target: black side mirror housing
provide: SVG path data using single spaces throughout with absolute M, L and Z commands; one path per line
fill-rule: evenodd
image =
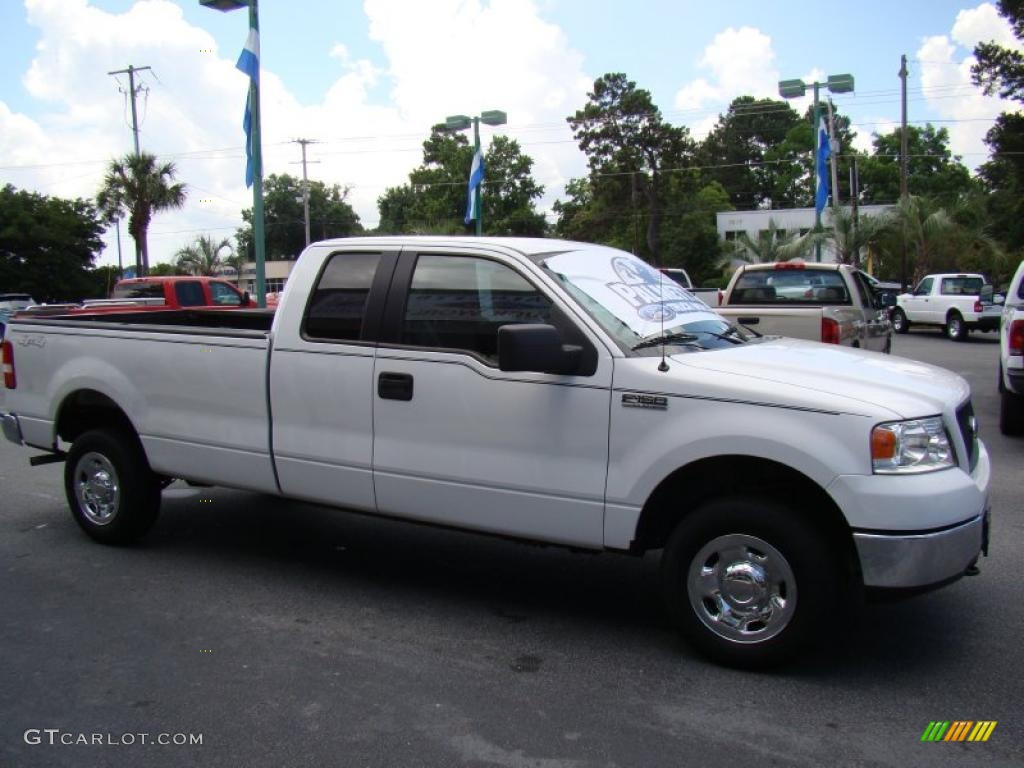
M 891 308 L 897 306 L 897 298 L 894 293 L 886 291 L 879 294 L 882 307 L 887 308 Z
M 242 306 L 252 306 L 253 302 L 250 295 L 248 291 L 244 291 L 242 295 Z
M 582 346 L 563 344 L 560 334 L 554 326 L 543 324 L 502 325 L 498 330 L 497 339 L 498 362 L 501 371 L 523 371 L 569 375 L 578 373 L 582 356 Z

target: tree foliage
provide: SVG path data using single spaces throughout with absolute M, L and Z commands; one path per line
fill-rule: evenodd
M 185 185 L 174 181 L 176 169 L 172 162 L 159 164 L 155 155 L 147 153 L 127 155 L 112 161 L 97 196 L 97 204 L 105 219 L 110 223 L 127 215 L 130 234 L 136 242 L 136 261 L 139 274 L 145 274 L 149 266 L 149 258 L 147 232 L 153 216 L 162 211 L 181 207 L 186 199 Z
M 263 194 L 265 229 L 265 255 L 267 260 L 295 260 L 305 247 L 305 225 L 302 180 L 287 174 L 272 174 L 264 180 Z M 336 237 L 346 237 L 362 233 L 363 229 L 358 216 L 347 200 L 349 190 L 336 184 L 328 185 L 320 181 L 310 181 L 309 186 L 310 232 L 313 241 Z M 245 226 L 236 232 L 238 252 L 251 261 L 255 259 L 252 227 L 253 215 L 251 208 L 241 211 Z
M 929 123 L 925 127 L 907 126 L 908 155 L 908 188 L 911 194 L 933 198 L 943 204 L 954 204 L 973 189 L 971 177 L 959 156 L 953 155 L 949 146 L 949 135 L 946 128 L 936 128 Z M 866 204 L 893 204 L 900 199 L 900 160 L 902 129 L 897 128 L 888 134 L 875 134 L 872 141 L 873 151 L 871 155 L 859 159 L 858 167 L 862 202 Z
M 378 231 L 382 233 L 461 233 L 467 230 L 464 218 L 467 205 L 467 184 L 474 151 L 464 134 L 450 132 L 442 125 L 436 125 L 423 145 L 423 163 L 409 173 L 409 183 L 387 189 L 378 201 L 380 216 Z M 482 229 L 484 234 L 534 236 L 546 234 L 546 218 L 535 209 L 535 202 L 544 192 L 532 175 L 533 159 L 522 152 L 518 142 L 506 136 L 495 135 L 484 153 L 484 178 L 482 194 Z
M 101 236 L 104 226 L 96 209 L 91 202 L 82 199 L 68 200 L 15 189 L 12 185 L 6 185 L 0 191 L 0 291 L 29 293 L 39 302 L 71 301 L 95 295 L 95 285 L 88 273 L 102 245 Z
M 233 250 L 229 239 L 225 238 L 217 242 L 211 235 L 200 235 L 189 245 L 178 250 L 175 256 L 175 265 L 187 274 L 202 276 L 212 276 L 218 274 L 219 269 L 226 265 L 226 260 Z

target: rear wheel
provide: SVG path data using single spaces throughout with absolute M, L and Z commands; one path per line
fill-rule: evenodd
M 951 312 L 947 318 L 945 329 L 945 333 L 948 338 L 955 341 L 965 341 L 968 335 L 968 329 L 961 315 L 956 312 Z
M 667 543 L 662 563 L 664 594 L 668 611 L 686 639 L 701 652 L 720 663 L 742 667 L 762 667 L 783 661 L 818 638 L 826 628 L 836 629 L 855 607 L 845 599 L 843 561 L 831 552 L 826 538 L 785 505 L 748 497 L 734 497 L 705 503 L 679 523 Z
M 1005 387 L 1003 383 L 1003 371 L 1000 367 L 999 378 L 1000 406 L 1000 431 L 1006 436 L 1016 436 L 1024 434 L 1024 396 L 1013 392 Z
M 907 333 L 909 329 L 910 325 L 903 310 L 898 308 L 893 310 L 891 321 L 894 331 L 898 333 Z
M 85 432 L 74 441 L 65 464 L 65 489 L 68 502 L 75 520 L 90 537 L 104 544 L 128 544 L 138 539 L 150 529 L 158 516 L 161 498 L 159 477 L 151 471 L 137 436 L 124 429 L 98 429 Z

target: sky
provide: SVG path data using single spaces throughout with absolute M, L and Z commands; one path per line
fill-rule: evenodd
M 825 4 L 803 0 L 706 2 L 687 0 L 511 0 L 263 0 L 260 4 L 264 172 L 301 175 L 299 138 L 309 139 L 309 177 L 348 188 L 349 200 L 367 228 L 378 224 L 377 199 L 390 186 L 401 184 L 422 158 L 422 141 L 444 116 L 500 109 L 508 113 L 508 125 L 481 130 L 484 143 L 496 132 L 512 136 L 535 161 L 534 176 L 546 189 L 538 208 L 548 213 L 570 179 L 586 174 L 585 162 L 564 119 L 583 106 L 595 77 L 621 71 L 649 92 L 667 120 L 702 138 L 736 96 L 776 97 L 778 79 L 824 80 L 830 74 L 853 73 L 856 92 L 833 97 L 838 109 L 852 118 L 859 148 L 869 149 L 873 132 L 889 132 L 899 123 L 899 56 L 908 56 L 908 118 L 912 124 L 931 123 L 949 129 L 952 149 L 973 170 L 988 157 L 983 138 L 998 113 L 1017 107 L 986 96 L 969 83 L 973 47 L 982 40 L 1020 47 L 993 4 L 950 0 L 878 0 Z M 133 65 L 153 68 L 140 75 L 140 140 L 142 148 L 174 163 L 189 192 L 184 209 L 157 215 L 150 227 L 150 258 L 164 262 L 199 235 L 232 237 L 253 197 L 245 186 L 242 124 L 247 78 L 234 67 L 248 32 L 246 11 L 223 13 L 200 7 L 198 0 L 0 0 L 0 184 L 65 197 L 94 197 L 110 159 L 132 151 L 127 76 L 106 74 Z M 98 264 L 117 264 L 113 229 Z M 132 243 L 123 231 L 125 262 L 131 261 Z

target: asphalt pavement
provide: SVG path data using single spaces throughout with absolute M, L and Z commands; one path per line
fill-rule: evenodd
M 997 344 L 994 334 L 974 334 L 965 344 L 948 341 L 935 331 L 896 337 L 894 353 L 952 369 L 970 380 L 983 438 L 992 456 L 993 545 L 977 576 L 911 600 L 869 605 L 854 634 L 830 650 L 768 674 L 717 668 L 692 652 L 671 630 L 657 598 L 658 556 L 589 555 L 384 520 L 236 491 L 172 486 L 165 494 L 162 517 L 142 546 L 116 549 L 93 544 L 72 521 L 63 497 L 60 466 L 28 467 L 29 451 L 0 443 L 0 766 L 505 766 L 509 768 L 581 768 L 585 766 L 1024 766 L 1024 670 L 1019 656 L 1024 625 L 1024 499 L 1024 440 L 1004 438 L 997 432 Z M 921 743 L 922 732 L 932 720 L 998 721 L 986 743 Z

